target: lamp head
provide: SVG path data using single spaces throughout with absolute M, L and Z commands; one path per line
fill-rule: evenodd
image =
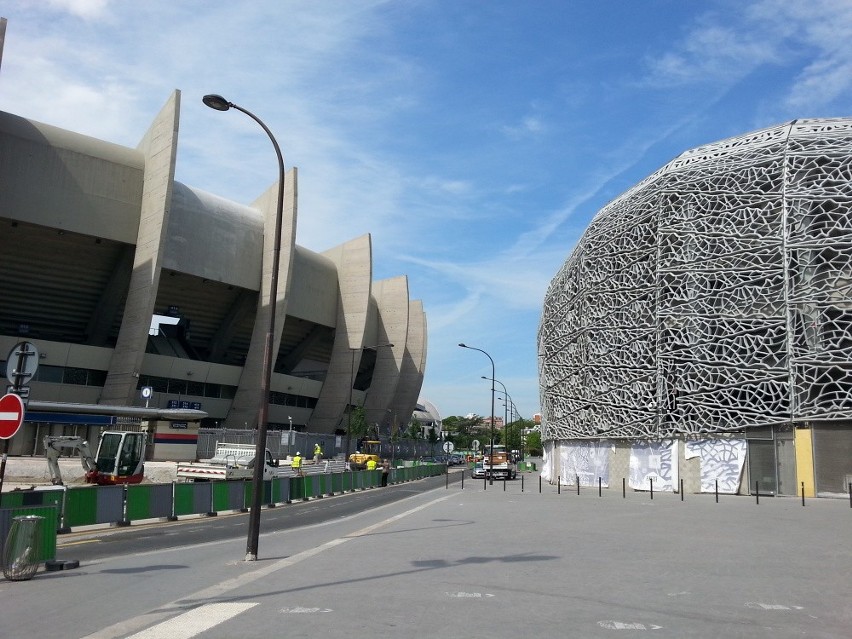
M 202 100 L 205 105 L 213 109 L 220 111 L 227 111 L 233 105 L 221 96 L 216 94 L 208 94 L 203 97 Z
M 465 348 L 467 348 L 467 346 L 463 343 L 459 343 L 458 346 Z

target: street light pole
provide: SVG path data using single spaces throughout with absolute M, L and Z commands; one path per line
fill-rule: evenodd
M 495 382 L 495 366 L 493 358 L 485 351 L 481 349 L 469 346 L 463 343 L 459 343 L 460 347 L 478 351 L 486 355 L 491 362 L 492 370 L 492 374 L 491 379 L 492 383 L 491 388 L 491 418 L 490 441 L 490 453 L 493 461 L 494 447 L 494 424 L 495 418 L 494 414 L 495 392 L 494 384 Z M 491 485 L 493 485 L 493 472 L 489 477 Z
M 276 216 L 269 294 L 269 318 L 265 340 L 260 385 L 260 402 L 258 413 L 257 436 L 252 484 L 252 495 L 245 561 L 257 561 L 260 526 L 260 516 L 263 488 L 263 474 L 266 446 L 271 376 L 274 363 L 273 352 L 281 242 L 285 173 L 284 160 L 278 143 L 270 130 L 262 120 L 249 111 L 227 100 L 220 95 L 210 94 L 203 97 L 203 104 L 218 111 L 226 111 L 233 108 L 246 114 L 260 125 L 272 142 L 278 161 L 279 173 Z
M 508 393 L 505 385 L 499 380 L 494 380 L 495 382 L 500 384 L 504 391 L 505 396 L 504 411 L 504 427 L 505 441 L 507 448 L 508 453 L 508 433 L 509 435 L 508 426 L 508 420 L 509 402 L 512 402 L 511 397 Z M 488 379 L 487 377 L 481 376 L 482 379 Z

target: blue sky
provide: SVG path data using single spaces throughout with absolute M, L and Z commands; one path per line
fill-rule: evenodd
M 487 351 L 522 416 L 539 411 L 536 336 L 545 289 L 598 209 L 686 149 L 799 117 L 849 116 L 852 103 L 852 3 L 848 0 L 713 0 L 559 0 L 278 0 L 232 1 L 4 0 L 0 14 L 9 20 L 0 75 L 0 109 L 127 146 L 135 146 L 174 88 L 183 92 L 177 180 L 236 201 L 250 203 L 278 177 L 270 142 L 256 124 L 239 112 L 217 113 L 201 105 L 202 95 L 215 92 L 259 115 L 276 135 L 288 166 L 300 167 L 298 244 L 319 252 L 367 232 L 373 235 L 374 279 L 407 274 L 412 298 L 421 299 L 428 318 L 428 361 L 422 395 L 435 404 L 443 416 L 490 412 L 490 362 L 483 354 L 457 347 L 460 341 Z

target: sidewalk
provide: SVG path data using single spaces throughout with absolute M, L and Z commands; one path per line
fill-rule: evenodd
M 3 594 L 9 614 L 0 623 L 22 635 L 38 636 L 61 623 L 66 636 L 125 637 L 157 623 L 170 624 L 179 614 L 209 616 L 226 605 L 244 610 L 198 638 L 268 636 L 272 627 L 280 636 L 349 638 L 355 633 L 367 636 L 463 637 L 490 639 L 509 637 L 625 637 L 648 632 L 655 638 L 847 638 L 852 635 L 852 610 L 848 603 L 849 576 L 852 572 L 851 510 L 847 501 L 785 498 L 734 496 L 684 495 L 634 492 L 582 490 L 580 494 L 544 484 L 539 493 L 537 475 L 526 475 L 521 493 L 521 482 L 457 481 L 392 504 L 307 527 L 284 530 L 265 525 L 260 541 L 261 561 L 243 563 L 245 522 L 234 517 L 235 538 L 210 544 L 176 545 L 175 550 L 122 554 L 59 576 L 41 576 L 25 586 L 7 587 Z M 295 517 L 304 509 L 335 508 L 336 498 L 279 510 Z M 43 614 L 32 614 L 32 601 L 44 601 Z M 183 528 L 172 525 L 167 534 L 178 535 Z

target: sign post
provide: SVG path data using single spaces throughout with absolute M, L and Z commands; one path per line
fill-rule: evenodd
M 4 439 L 4 448 L 0 462 L 0 495 L 2 495 L 2 487 L 7 459 L 8 453 L 8 439 L 15 435 L 23 422 L 24 416 L 24 404 L 22 398 L 16 394 L 10 393 L 0 398 L 0 439 Z
M 15 435 L 23 422 L 24 414 L 24 406 L 22 398 L 13 392 L 0 397 L 0 439 L 8 439 Z

